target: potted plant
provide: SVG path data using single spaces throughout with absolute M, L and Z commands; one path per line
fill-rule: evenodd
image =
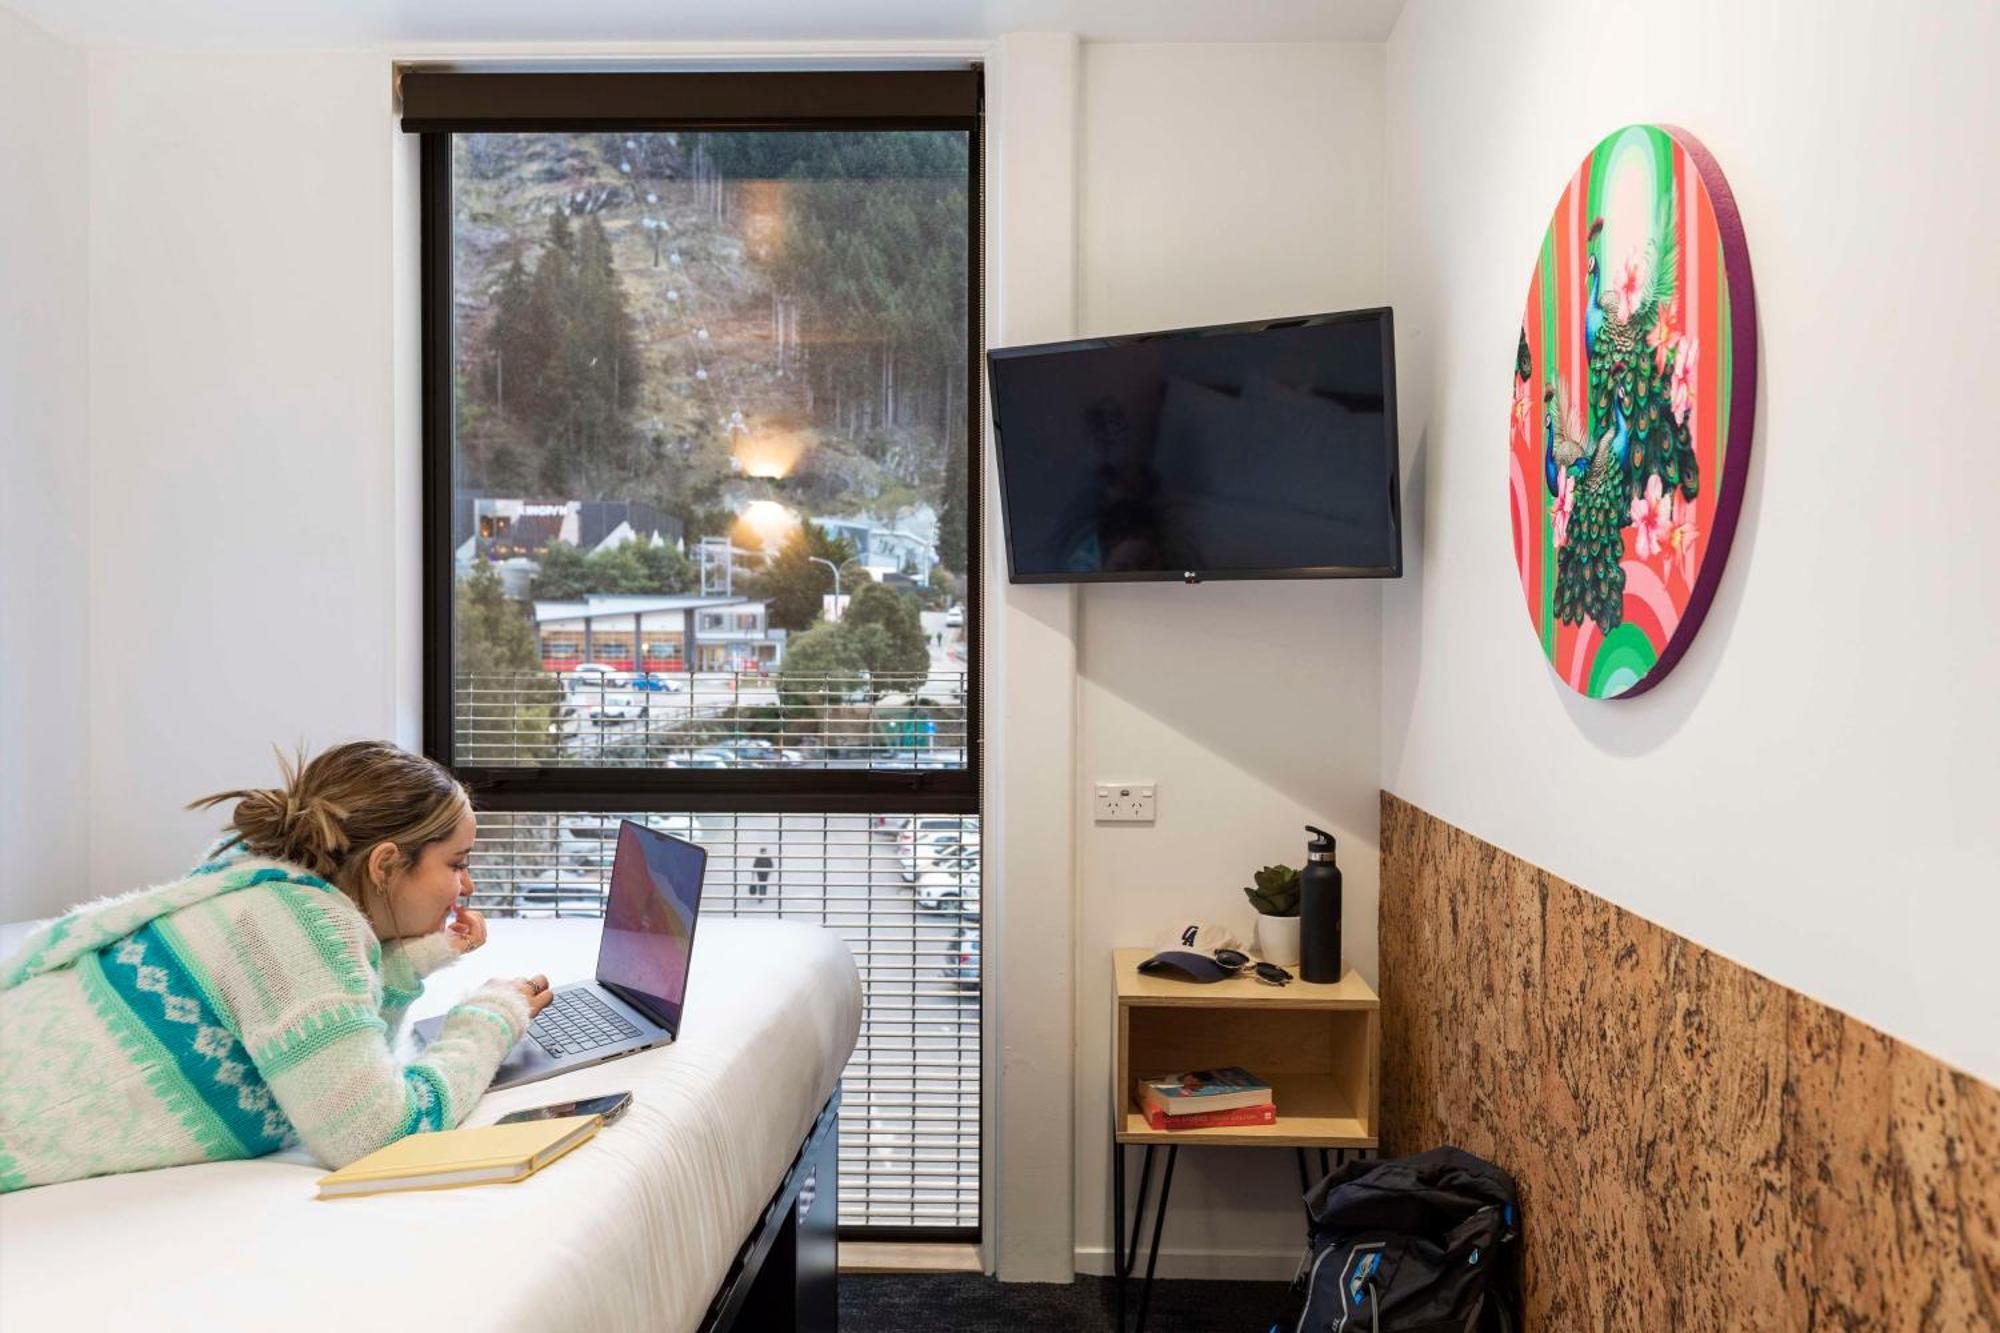
M 1245 887 L 1244 892 L 1257 912 L 1255 936 L 1257 949 L 1264 960 L 1285 967 L 1297 966 L 1300 959 L 1299 888 L 1300 871 L 1284 865 L 1272 865 L 1257 871 L 1253 877 L 1255 887 Z

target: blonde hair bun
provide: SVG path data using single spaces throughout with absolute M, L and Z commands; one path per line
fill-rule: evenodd
M 425 847 L 447 835 L 470 808 L 469 795 L 453 775 L 434 761 L 383 741 L 362 741 L 334 747 L 307 761 L 303 749 L 293 759 L 278 755 L 284 786 L 223 791 L 190 803 L 189 810 L 236 802 L 228 826 L 237 835 L 228 845 L 240 844 L 254 856 L 292 863 L 357 895 L 361 863 L 371 849 L 384 842 L 393 843 L 404 862 L 413 863 Z

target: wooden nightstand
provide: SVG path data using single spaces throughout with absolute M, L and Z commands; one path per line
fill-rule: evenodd
M 1247 975 L 1206 985 L 1141 975 L 1137 966 L 1155 951 L 1137 948 L 1113 951 L 1116 1006 L 1112 1079 L 1115 1245 L 1119 1329 L 1124 1329 L 1124 1284 L 1133 1267 L 1153 1172 L 1154 1148 L 1167 1144 L 1138 1315 L 1138 1328 L 1143 1329 L 1173 1169 L 1180 1146 L 1295 1148 L 1303 1193 L 1309 1186 L 1305 1149 L 1319 1149 L 1324 1175 L 1330 1153 L 1378 1147 L 1380 1014 L 1378 996 L 1351 967 L 1338 983 L 1269 985 Z M 1153 1130 L 1137 1106 L 1133 1088 L 1138 1077 L 1239 1064 L 1270 1083 L 1278 1115 L 1274 1125 L 1173 1131 Z M 1146 1146 L 1128 1248 L 1125 1212 L 1125 1146 Z

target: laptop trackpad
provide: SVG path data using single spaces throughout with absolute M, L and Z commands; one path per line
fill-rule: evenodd
M 501 1088 L 542 1076 L 554 1069 L 559 1063 L 549 1056 L 532 1037 L 523 1037 L 509 1052 L 497 1068 L 490 1087 Z

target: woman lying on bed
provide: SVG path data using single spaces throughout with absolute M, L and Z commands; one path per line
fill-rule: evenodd
M 340 745 L 286 774 L 285 788 L 227 792 L 195 802 L 191 809 L 235 800 L 229 835 L 186 878 L 86 905 L 36 929 L 0 971 L 0 1191 L 94 1175 L 269 1153 L 295 1140 L 335 1168 L 410 1133 L 455 1126 L 484 1092 L 498 1064 L 550 998 L 546 978 L 488 981 L 451 1010 L 438 1037 L 413 1064 L 400 1064 L 393 1051 L 398 1024 L 429 974 L 485 942 L 484 921 L 457 901 L 472 889 L 466 866 L 476 829 L 466 792 L 442 766 L 385 743 Z

